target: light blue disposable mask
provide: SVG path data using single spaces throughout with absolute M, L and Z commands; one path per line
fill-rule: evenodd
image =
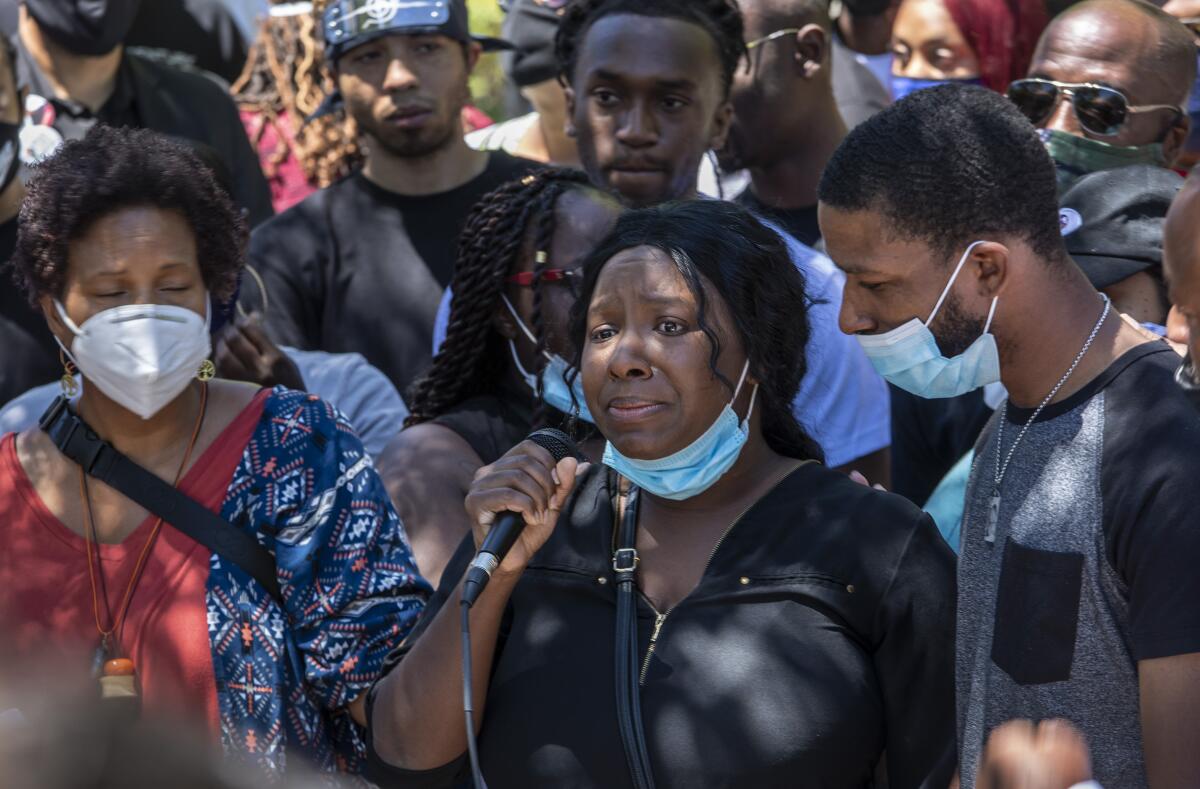
M 723 409 L 713 424 L 699 437 L 686 447 L 668 456 L 654 460 L 639 460 L 624 456 L 610 442 L 606 444 L 602 462 L 624 476 L 643 490 L 661 498 L 676 500 L 687 500 L 707 490 L 733 466 L 748 439 L 750 419 L 757 393 L 757 384 L 753 390 L 746 418 L 740 424 L 731 404 L 736 401 L 749 369 L 747 361 L 731 400 Z
M 572 381 L 572 385 L 569 389 L 564 376 L 572 369 L 561 356 L 543 351 L 547 363 L 542 372 L 542 397 L 544 402 L 564 414 L 573 415 L 590 423 L 595 424 L 584 397 L 580 376 L 576 374 Z M 531 389 L 536 394 L 538 390 L 538 376 L 526 370 L 519 358 L 514 341 L 510 339 L 509 343 L 514 363 L 518 371 Z M 507 297 L 502 295 L 503 301 L 520 329 L 536 348 L 537 339 L 523 322 Z M 571 401 L 574 390 L 575 402 Z
M 973 250 L 981 241 L 976 241 L 969 246 L 958 263 L 928 319 L 923 324 L 917 317 L 888 332 L 874 335 L 855 335 L 868 358 L 877 372 L 892 384 L 926 399 L 955 397 L 1000 380 L 999 356 L 994 337 L 989 332 L 999 298 L 993 299 L 983 333 L 960 355 L 950 358 L 943 356 L 929 327 L 948 295 L 953 284 Z

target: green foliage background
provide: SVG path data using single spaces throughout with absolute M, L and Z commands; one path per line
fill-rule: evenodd
M 503 120 L 503 95 L 504 77 L 501 67 L 501 59 L 497 53 L 483 55 L 470 80 L 470 85 L 475 104 L 495 120 Z M 468 0 L 471 31 L 480 35 L 499 36 L 503 15 L 497 0 Z

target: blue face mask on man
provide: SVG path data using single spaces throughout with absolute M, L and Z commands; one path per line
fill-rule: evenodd
M 628 479 L 641 489 L 661 498 L 673 500 L 686 500 L 704 492 L 723 476 L 734 464 L 748 439 L 750 419 L 757 393 L 757 384 L 753 391 L 745 420 L 739 421 L 732 405 L 736 401 L 749 370 L 749 360 L 747 360 L 732 398 L 724 407 L 713 424 L 699 437 L 681 450 L 665 457 L 652 460 L 640 460 L 624 456 L 608 441 L 601 461 Z
M 572 385 L 569 389 L 565 378 L 571 368 L 560 355 L 543 352 L 547 361 L 541 375 L 542 391 L 542 399 L 548 405 L 565 414 L 573 415 L 590 423 L 595 424 L 584 398 L 580 376 L 575 374 Z M 514 341 L 510 339 L 509 343 L 512 357 L 517 369 L 533 392 L 538 392 L 538 376 L 526 370 L 522 364 L 517 353 Z M 536 347 L 537 342 L 536 338 L 523 322 L 506 296 L 502 296 L 502 300 L 510 312 L 521 331 Z M 573 402 L 572 391 L 575 397 Z
M 891 79 L 892 100 L 897 101 L 919 90 L 934 87 L 945 84 L 983 85 L 982 78 L 964 78 L 932 79 L 912 78 L 893 75 Z
M 874 335 L 854 335 L 877 372 L 892 384 L 926 399 L 955 397 L 1000 380 L 1000 369 L 998 351 L 994 338 L 989 331 L 999 298 L 994 298 L 982 334 L 962 354 L 949 358 L 943 356 L 933 334 L 928 328 L 944 303 L 954 282 L 975 247 L 984 242 L 976 241 L 969 246 L 958 263 L 928 319 L 923 324 L 917 317 L 888 332 Z

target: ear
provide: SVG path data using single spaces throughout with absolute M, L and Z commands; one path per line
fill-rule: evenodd
M 808 24 L 796 33 L 796 45 L 794 57 L 798 71 L 803 78 L 812 79 L 823 69 L 829 55 L 830 47 L 829 37 L 825 29 L 818 24 Z
M 1009 276 L 1012 251 L 1006 246 L 996 242 L 984 242 L 973 249 L 967 267 L 974 270 L 977 277 L 979 295 L 989 300 L 1001 295 Z
M 39 306 L 50 330 L 66 348 L 70 348 L 73 334 L 64 323 L 55 307 L 53 298 L 47 294 L 38 298 Z
M 576 105 L 576 95 L 574 89 L 563 82 L 563 87 L 566 103 L 566 117 L 564 129 L 566 136 L 574 139 L 577 135 L 577 131 L 574 120 Z
M 1174 165 L 1182 153 L 1191 129 L 1191 117 L 1184 112 L 1167 131 L 1162 142 L 1166 166 L 1170 167 Z
M 467 73 L 470 74 L 479 62 L 482 52 L 482 46 L 476 42 L 471 42 L 464 47 L 464 52 L 466 59 Z
M 734 112 L 732 103 L 726 100 L 718 107 L 713 119 L 713 131 L 709 141 L 709 150 L 721 150 L 725 145 L 732 121 Z

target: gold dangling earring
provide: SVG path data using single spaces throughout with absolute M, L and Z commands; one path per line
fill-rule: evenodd
M 60 349 L 60 361 L 63 365 L 64 369 L 64 373 L 60 381 L 60 385 L 63 395 L 68 398 L 74 398 L 79 392 L 79 383 L 75 377 L 77 369 L 73 362 L 67 358 L 64 351 Z
M 207 358 L 201 365 L 196 375 L 197 379 L 203 382 L 211 381 L 216 376 L 216 371 L 214 363 Z

